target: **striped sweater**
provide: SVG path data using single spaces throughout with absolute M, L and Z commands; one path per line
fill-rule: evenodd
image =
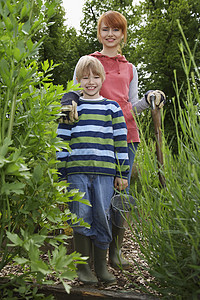
M 66 176 L 70 174 L 78 174 L 82 173 L 87 174 L 95 174 L 121 177 L 127 179 L 129 168 L 127 141 L 127 130 L 122 111 L 118 103 L 101 97 L 96 100 L 87 100 L 80 98 L 78 104 L 77 109 L 79 118 L 77 122 L 71 124 L 59 123 L 57 131 L 57 136 L 68 142 L 71 149 L 71 151 L 63 150 L 57 153 L 57 158 L 60 162 L 60 165 L 58 162 L 58 168 L 61 175 L 61 179 L 66 179 Z

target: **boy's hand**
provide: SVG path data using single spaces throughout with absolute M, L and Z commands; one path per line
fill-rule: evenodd
M 126 179 L 121 178 L 117 177 L 116 176 L 114 183 L 114 187 L 120 191 L 123 190 L 128 187 L 128 180 Z
M 63 123 L 70 124 L 74 123 L 77 119 L 78 120 L 77 104 L 76 102 L 72 100 L 71 103 L 72 104 L 67 105 L 63 105 L 61 108 L 62 117 L 59 119 L 59 123 Z
M 62 105 L 61 109 L 61 113 L 62 115 L 59 120 L 59 123 L 63 123 L 70 124 L 74 123 L 78 119 L 77 104 L 79 99 L 79 95 L 73 92 L 69 92 L 64 94 L 61 100 L 61 105 Z

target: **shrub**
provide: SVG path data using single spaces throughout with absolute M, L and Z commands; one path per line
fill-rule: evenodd
M 17 263 L 21 268 L 22 274 L 10 274 L 12 280 L 5 284 L 0 286 L 1 295 L 5 298 L 10 297 L 9 285 L 16 286 L 15 290 L 20 294 L 30 293 L 29 288 L 25 286 L 27 279 L 39 283 L 49 283 L 47 276 L 53 273 L 63 283 L 68 293 L 70 288 L 63 279 L 73 279 L 76 275 L 75 262 L 82 262 L 80 255 L 74 252 L 68 255 L 66 250 L 67 236 L 55 234 L 61 228 L 67 227 L 68 220 L 77 221 L 75 216 L 70 213 L 67 207 L 67 202 L 73 199 L 81 202 L 82 194 L 75 190 L 70 193 L 66 192 L 67 183 L 58 181 L 55 156 L 56 150 L 69 146 L 56 138 L 56 121 L 59 110 L 59 100 L 64 93 L 63 86 L 54 86 L 51 81 L 51 72 L 56 66 L 52 62 L 44 61 L 40 70 L 36 60 L 42 40 L 34 43 L 32 39 L 36 33 L 44 29 L 54 11 L 57 0 L 47 2 L 44 6 L 42 1 L 6 1 L 0 1 L 0 39 L 1 43 L 0 58 L 0 191 L 0 205 L 1 209 L 0 216 L 0 271 L 9 263 Z M 47 262 L 41 258 L 44 253 L 42 246 L 48 243 L 54 247 L 48 253 Z M 32 291 L 36 298 L 37 288 Z

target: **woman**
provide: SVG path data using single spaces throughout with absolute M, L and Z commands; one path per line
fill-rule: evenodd
M 127 22 L 125 17 L 121 13 L 114 11 L 108 11 L 101 16 L 98 21 L 97 36 L 99 41 L 103 46 L 100 52 L 95 52 L 90 55 L 100 60 L 104 67 L 106 75 L 106 78 L 103 84 L 100 92 L 101 96 L 118 102 L 123 112 L 125 119 L 128 131 L 127 139 L 130 170 L 128 178 L 128 187 L 127 192 L 129 192 L 131 173 L 136 151 L 140 140 L 137 126 L 133 116 L 134 113 L 139 113 L 150 106 L 150 95 L 155 94 L 155 104 L 161 108 L 164 104 L 165 96 L 163 92 L 158 90 L 154 91 L 148 91 L 142 99 L 138 101 L 138 76 L 135 66 L 127 61 L 125 57 L 121 55 L 121 44 L 126 43 L 127 37 Z M 113 223 L 113 240 L 110 245 L 109 252 L 109 261 L 114 268 L 117 268 L 119 264 L 124 268 L 128 268 L 128 262 L 121 257 L 120 250 L 123 240 L 125 230 L 116 226 Z M 79 97 L 75 92 L 71 92 L 64 95 L 61 101 L 63 114 L 65 112 L 67 116 L 64 121 L 62 118 L 61 122 L 72 122 L 77 119 L 76 104 Z M 77 83 L 75 73 L 74 78 L 74 83 Z

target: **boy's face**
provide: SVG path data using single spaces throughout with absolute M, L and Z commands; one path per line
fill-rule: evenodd
M 100 97 L 100 95 L 99 93 L 102 86 L 102 78 L 98 75 L 93 74 L 93 73 L 90 69 L 89 74 L 85 74 L 81 80 L 80 79 L 80 84 L 83 89 L 83 95 L 85 99 L 95 99 Z

